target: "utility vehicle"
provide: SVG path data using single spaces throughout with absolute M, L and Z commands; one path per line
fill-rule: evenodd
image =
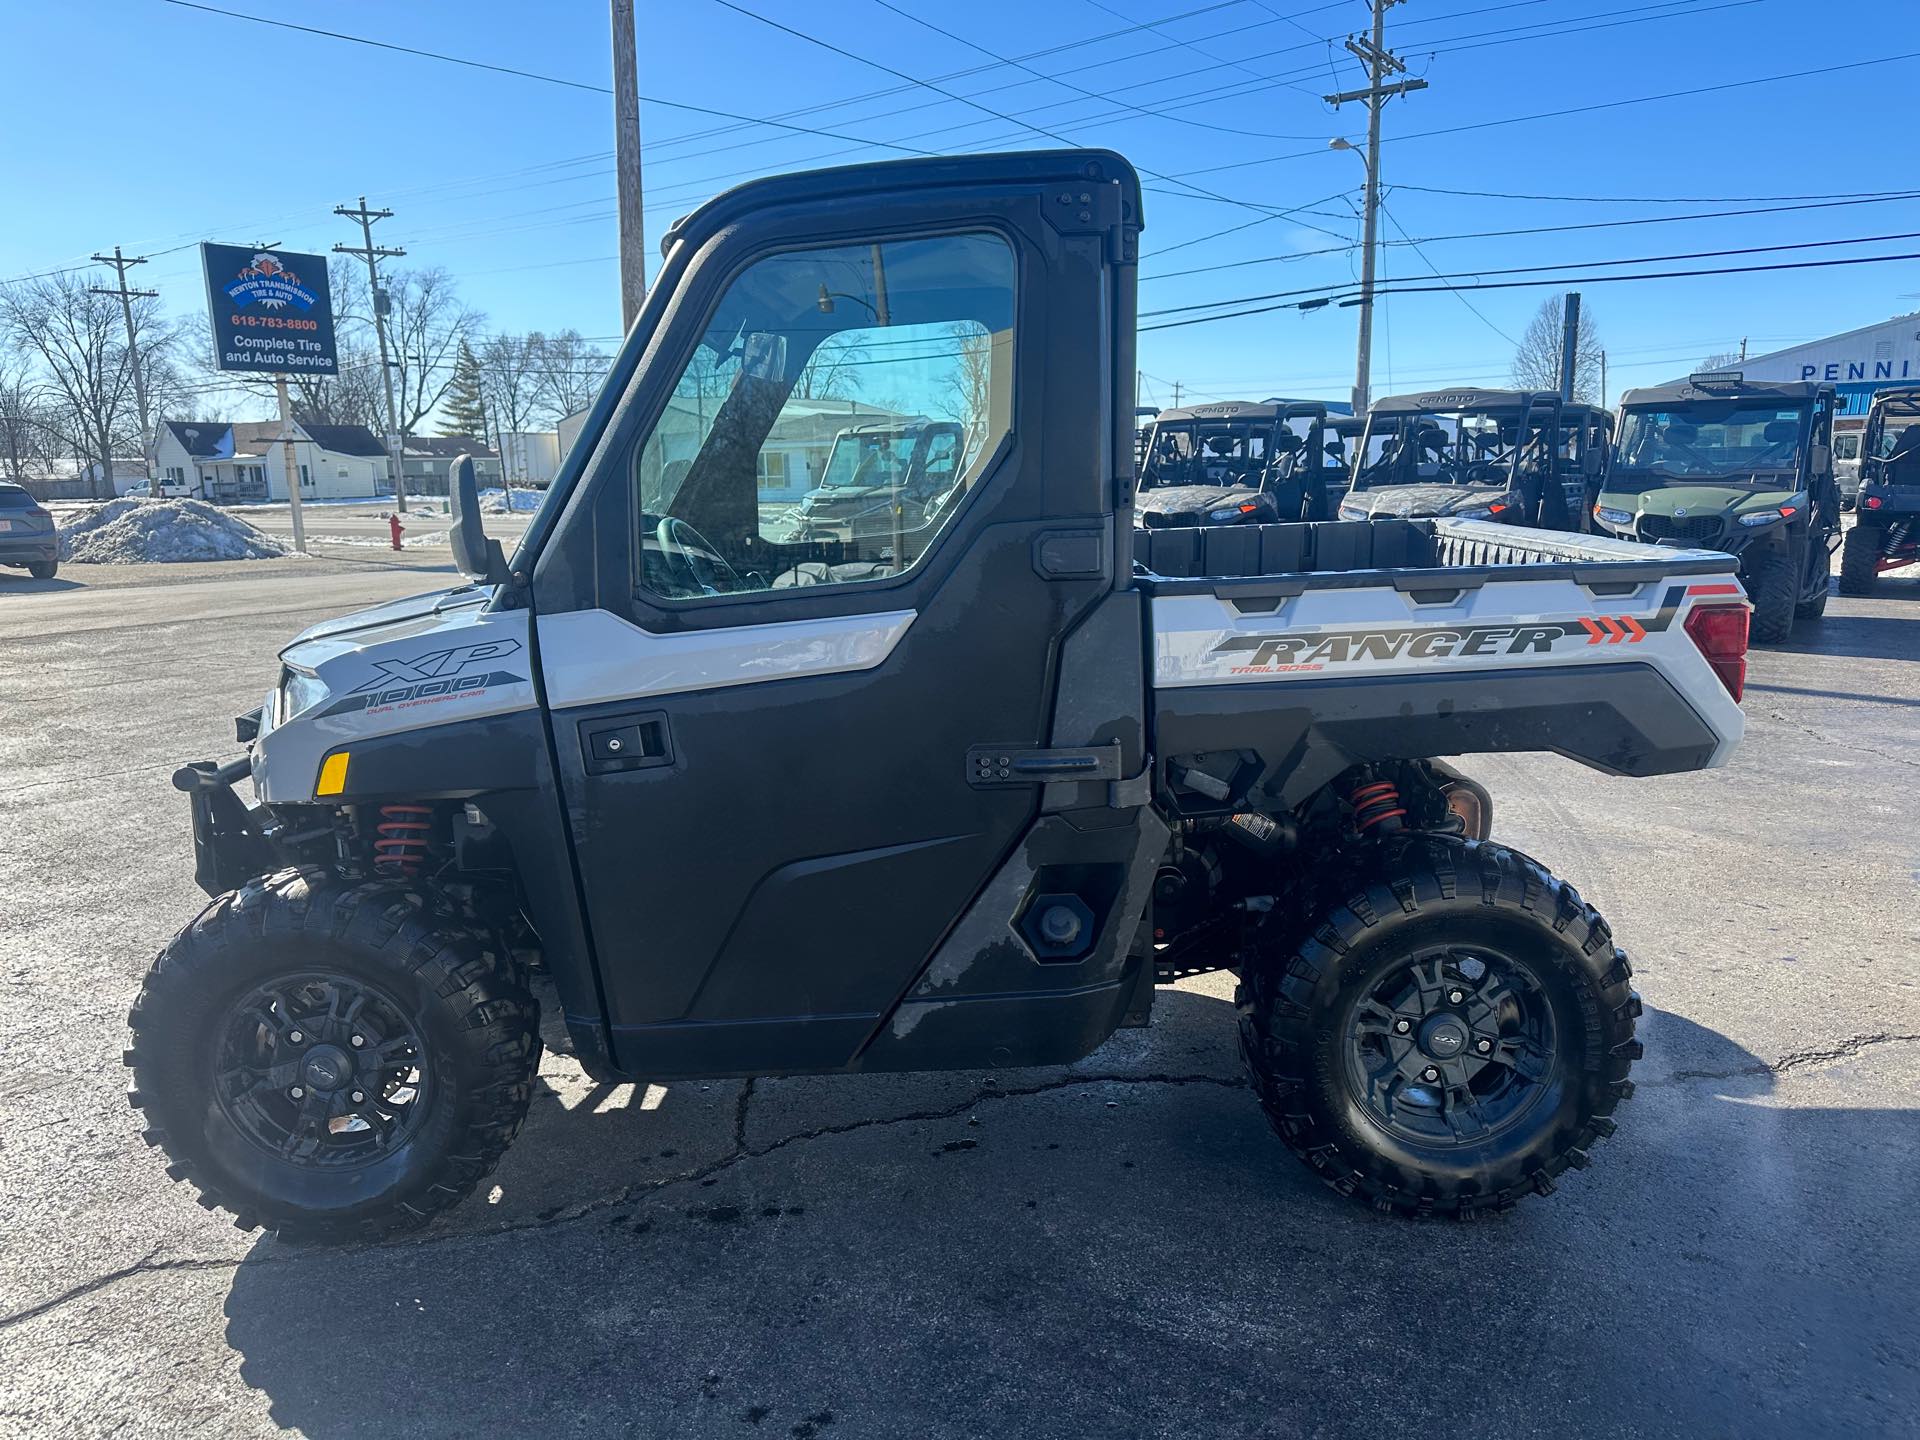
M 1353 465 L 1351 486 L 1338 511 L 1341 518 L 1456 516 L 1559 530 L 1578 529 L 1587 491 L 1596 488 L 1607 467 L 1609 425 L 1596 407 L 1562 400 L 1557 393 L 1456 387 L 1377 400 L 1368 410 L 1366 430 Z
M 1840 491 L 1842 510 L 1854 510 L 1861 478 L 1861 447 L 1864 429 L 1864 417 L 1853 419 L 1851 428 L 1841 428 L 1841 422 L 1837 418 L 1832 438 L 1835 478 Z
M 796 506 L 787 544 L 813 540 L 891 537 L 897 526 L 907 530 L 920 528 L 953 493 L 966 455 L 965 429 L 956 423 L 922 418 L 907 422 L 871 422 L 842 429 L 835 438 L 817 486 Z
M 1920 386 L 1879 390 L 1873 397 L 1861 446 L 1861 472 L 1855 507 L 1855 522 L 1842 545 L 1839 587 L 1844 595 L 1870 594 L 1879 573 L 1920 563 Z
M 1135 508 L 1136 523 L 1149 528 L 1256 524 L 1330 519 L 1328 486 L 1343 468 L 1344 444 L 1329 428 L 1330 410 L 1325 402 L 1273 400 L 1264 402 L 1223 402 L 1159 411 L 1143 451 Z
M 1693 375 L 1687 382 L 1627 391 L 1621 402 L 1618 450 L 1611 476 L 1594 502 L 1593 518 L 1604 531 L 1656 543 L 1708 547 L 1739 557 L 1743 580 L 1753 596 L 1753 637 L 1771 643 L 1787 639 L 1797 618 L 1818 618 L 1826 607 L 1833 551 L 1840 546 L 1841 511 L 1830 440 L 1837 395 L 1831 383 L 1746 380 L 1740 371 Z
M 159 955 L 130 1014 L 133 1099 L 176 1176 L 250 1227 L 343 1238 L 423 1221 L 470 1193 L 521 1127 L 541 1050 L 527 965 L 543 964 L 580 1065 L 602 1081 L 1065 1064 L 1151 1016 L 1156 983 L 1204 969 L 1238 972 L 1238 1029 L 1258 1102 L 1284 1142 L 1335 1189 L 1391 1213 L 1476 1213 L 1547 1190 L 1610 1132 L 1639 1050 L 1629 966 L 1603 919 L 1534 860 L 1486 840 L 1488 797 L 1436 757 L 1540 749 L 1630 777 L 1721 765 L 1738 740 L 1747 608 L 1726 557 L 1452 520 L 1134 530 L 1130 439 L 1140 187 L 1119 155 L 1091 150 L 913 160 L 753 181 L 710 202 L 667 232 L 660 274 L 569 454 L 511 561 L 482 532 L 470 463 L 457 465 L 453 549 L 474 583 L 314 625 L 284 650 L 273 691 L 236 725 L 244 756 L 185 765 L 198 882 L 214 899 Z M 902 537 L 790 543 L 760 533 L 759 449 L 829 334 L 895 359 L 867 391 L 907 410 L 959 389 L 980 436 L 954 505 Z M 821 325 L 820 288 L 872 299 Z
M 57 530 L 51 515 L 25 487 L 0 481 L 0 566 L 25 567 L 34 579 L 52 579 L 58 570 L 59 550 Z

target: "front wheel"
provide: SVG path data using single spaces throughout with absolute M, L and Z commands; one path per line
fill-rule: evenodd
M 1782 643 L 1790 637 L 1799 601 L 1801 574 L 1795 563 L 1793 546 L 1786 549 L 1769 549 L 1755 556 L 1751 567 L 1749 589 L 1753 604 L 1751 627 L 1753 641 L 1765 643 Z
M 524 1121 L 540 1051 L 534 1004 L 510 957 L 416 888 L 388 882 L 343 886 L 322 871 L 289 870 L 220 896 L 160 953 L 130 1013 L 132 1104 L 147 1115 L 146 1141 L 169 1155 L 169 1177 L 196 1185 L 202 1205 L 229 1209 L 242 1229 L 261 1227 L 300 1239 L 349 1239 L 417 1225 L 463 1198 L 496 1163 Z
M 1641 1002 L 1630 987 L 1630 967 L 1600 915 L 1534 861 L 1497 845 L 1421 836 L 1390 852 L 1367 883 L 1299 928 L 1290 941 L 1276 936 L 1246 969 L 1236 997 L 1242 1052 L 1264 1111 L 1279 1137 L 1332 1188 L 1386 1213 L 1468 1215 L 1507 1208 L 1528 1192 L 1549 1193 L 1564 1170 L 1586 1166 L 1592 1144 L 1615 1131 L 1611 1112 L 1633 1090 L 1627 1072 L 1642 1050 L 1633 1033 Z

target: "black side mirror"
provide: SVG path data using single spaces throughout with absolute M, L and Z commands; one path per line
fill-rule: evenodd
M 450 471 L 450 496 L 454 516 L 449 538 L 455 561 L 460 571 L 481 584 L 496 584 L 508 578 L 502 545 L 486 536 L 480 508 L 476 475 L 471 457 L 462 455 L 454 461 Z

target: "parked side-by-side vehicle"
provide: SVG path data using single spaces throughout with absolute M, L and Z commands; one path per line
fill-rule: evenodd
M 1345 483 L 1345 437 L 1325 402 L 1275 400 L 1262 402 L 1223 402 L 1159 411 L 1145 441 L 1138 470 L 1135 520 L 1146 528 L 1237 525 L 1328 519 Z
M 1601 488 L 1608 464 L 1611 417 L 1600 407 L 1563 400 L 1557 393 L 1457 387 L 1382 399 L 1369 406 L 1365 433 L 1353 464 L 1351 488 L 1339 508 L 1341 518 L 1456 516 L 1562 531 L 1580 529 L 1587 496 Z
M 249 1226 L 338 1239 L 424 1222 L 473 1191 L 523 1124 L 542 1047 L 528 963 L 543 963 L 579 1063 L 601 1081 L 1064 1064 L 1152 1017 L 1157 983 L 1209 968 L 1238 975 L 1235 1023 L 1257 1100 L 1280 1139 L 1336 1191 L 1391 1214 L 1475 1214 L 1548 1192 L 1613 1132 L 1640 1048 L 1629 962 L 1601 915 L 1535 861 L 1488 839 L 1490 797 L 1441 757 L 1546 750 L 1616 776 L 1652 776 L 1724 764 L 1740 736 L 1748 608 L 1727 556 L 1448 518 L 1135 529 L 1131 419 L 1140 185 L 1118 154 L 1080 150 L 912 160 L 753 181 L 710 202 L 667 233 L 659 275 L 568 458 L 511 558 L 484 535 L 470 462 L 456 461 L 454 551 L 469 583 L 316 625 L 286 646 L 271 694 L 236 723 L 240 755 L 184 765 L 196 877 L 211 898 L 154 962 L 130 1014 L 133 1099 L 174 1175 Z M 880 534 L 796 539 L 759 503 L 763 449 L 824 344 L 863 353 L 862 392 L 905 414 L 957 409 L 971 445 L 949 505 Z
M 1841 555 L 1840 590 L 1849 595 L 1870 593 L 1879 574 L 1920 563 L 1920 386 L 1883 389 L 1872 400 L 1861 448 L 1861 471 L 1855 506 L 1855 524 L 1847 533 Z
M 1830 440 L 1837 395 L 1831 383 L 1747 381 L 1738 373 L 1713 373 L 1669 385 L 1631 390 L 1622 397 L 1617 453 L 1610 478 L 1593 505 L 1596 524 L 1617 536 L 1723 551 L 1739 558 L 1742 578 L 1754 599 L 1753 637 L 1770 643 L 1787 639 L 1796 618 L 1819 617 L 1827 605 L 1833 552 L 1840 546 L 1841 505 Z

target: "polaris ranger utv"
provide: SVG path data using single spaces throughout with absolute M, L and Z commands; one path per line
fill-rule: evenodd
M 952 494 L 966 457 L 965 429 L 957 423 L 920 419 L 908 422 L 875 422 L 848 427 L 837 434 L 817 486 L 794 509 L 787 544 L 816 540 L 891 537 L 897 527 L 909 530 L 921 527 Z
M 454 552 L 474 583 L 315 625 L 290 644 L 263 706 L 236 722 L 243 758 L 187 765 L 197 881 L 214 899 L 159 955 L 130 1014 L 133 1100 L 175 1176 L 249 1227 L 344 1238 L 422 1222 L 472 1191 L 522 1126 L 541 1049 L 527 964 L 545 966 L 580 1065 L 602 1081 L 1065 1064 L 1151 1016 L 1156 982 L 1206 968 L 1237 971 L 1240 1038 L 1259 1102 L 1281 1139 L 1334 1189 L 1391 1213 L 1499 1210 L 1587 1161 L 1630 1086 L 1639 1003 L 1606 922 L 1532 859 L 1485 841 L 1487 798 L 1434 757 L 1548 749 L 1617 775 L 1647 776 L 1722 764 L 1739 738 L 1747 606 L 1724 557 L 1450 520 L 1134 531 L 1130 409 L 1140 188 L 1117 154 L 1070 151 L 917 160 L 758 180 L 711 201 L 667 233 L 659 279 L 513 559 L 483 536 L 470 464 L 456 470 Z M 978 447 L 951 507 L 903 537 L 789 543 L 760 531 L 759 454 L 818 344 L 842 332 L 891 365 L 872 385 L 907 408 L 960 387 Z M 888 304 L 841 308 L 826 327 L 815 295 L 823 285 Z
M 1618 536 L 1721 550 L 1740 558 L 1742 576 L 1754 599 L 1753 638 L 1770 643 L 1787 640 L 1796 618 L 1816 618 L 1826 610 L 1833 551 L 1840 545 L 1841 503 L 1829 441 L 1837 397 L 1833 385 L 1814 382 L 1748 382 L 1738 373 L 1697 374 L 1684 383 L 1630 390 L 1622 398 L 1618 451 L 1610 478 L 1594 502 L 1593 517 L 1601 528 Z
M 1329 407 L 1322 402 L 1277 400 L 1264 402 L 1223 402 L 1159 411 L 1144 447 L 1135 506 L 1136 523 L 1149 528 L 1259 524 L 1328 519 L 1329 469 L 1338 467 L 1345 451 L 1337 435 L 1329 436 Z
M 1563 401 L 1557 393 L 1459 388 L 1381 399 L 1369 407 L 1365 432 L 1354 465 L 1352 483 L 1338 510 L 1340 518 L 1455 516 L 1557 530 L 1577 530 L 1586 492 L 1605 474 L 1608 431 L 1595 407 Z
M 1878 391 L 1873 397 L 1860 452 L 1861 473 L 1855 506 L 1855 523 L 1846 535 L 1842 549 L 1839 588 L 1844 595 L 1870 594 L 1880 573 L 1920 563 L 1920 387 L 1903 387 Z

